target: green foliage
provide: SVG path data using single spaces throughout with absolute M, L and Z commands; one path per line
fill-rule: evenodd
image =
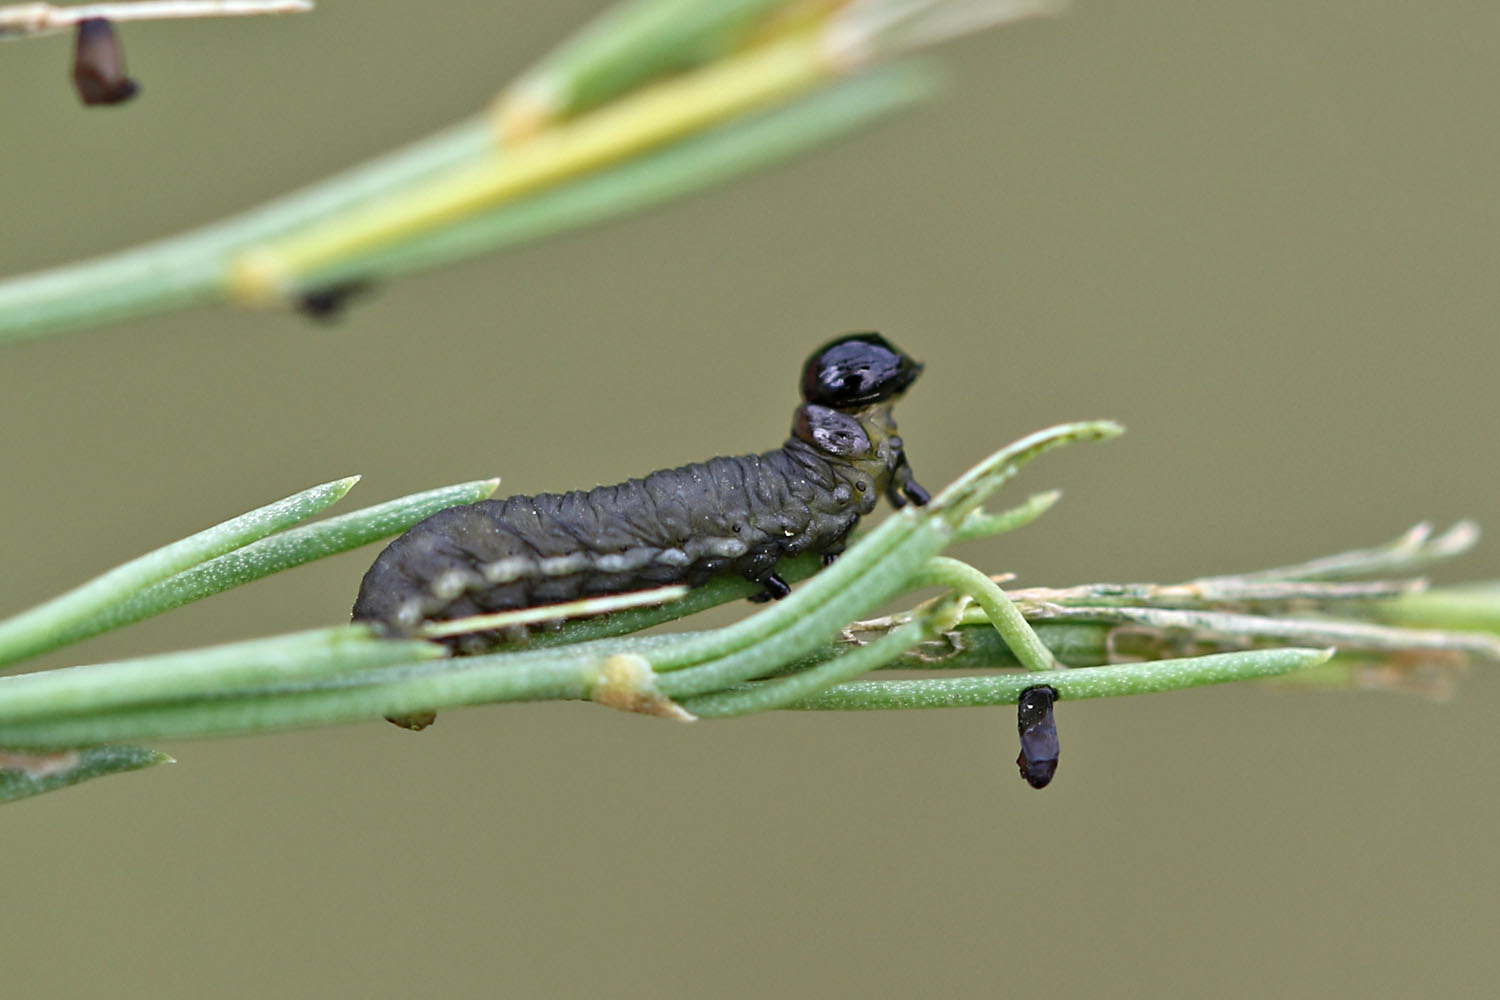
M 923 506 L 889 517 L 821 573 L 814 558 L 791 559 L 778 570 L 788 581 L 809 580 L 788 598 L 722 629 L 641 636 L 638 630 L 751 594 L 753 584 L 724 578 L 663 606 L 616 611 L 610 601 L 581 602 L 574 620 L 520 648 L 457 660 L 421 636 L 393 640 L 351 625 L 135 659 L 0 677 L 0 802 L 169 760 L 158 752 L 114 744 L 349 722 L 492 702 L 577 699 L 679 719 L 741 715 L 777 709 L 864 710 L 1007 704 L 1041 682 L 1066 699 L 1124 696 L 1281 675 L 1338 684 L 1362 663 L 1404 664 L 1420 657 L 1500 662 L 1500 586 L 1428 592 L 1421 580 L 1359 580 L 1404 573 L 1464 550 L 1476 536 L 1467 522 L 1436 538 L 1423 526 L 1388 545 L 1271 570 L 1170 584 L 1110 584 L 1006 594 L 998 580 L 943 554 L 952 543 L 1018 529 L 1052 507 L 1054 492 L 993 515 L 979 506 L 1032 458 L 1061 445 L 1116 436 L 1118 426 L 1096 421 L 1048 428 L 991 455 Z M 923 66 L 875 62 L 957 32 L 1042 11 L 1046 0 L 917 0 L 913 3 L 800 5 L 783 0 L 637 0 L 616 8 L 521 76 L 489 114 L 234 219 L 111 256 L 0 283 L 0 342 L 199 302 L 296 305 L 301 296 L 534 240 L 696 191 L 836 138 L 933 93 L 932 76 Z M 15 663 L 277 572 L 395 534 L 439 509 L 488 497 L 496 481 L 463 483 L 307 524 L 355 485 L 353 477 L 314 487 L 158 549 L 0 624 L 0 664 Z M 898 614 L 857 622 L 907 592 L 936 586 L 941 595 Z M 884 668 L 949 674 L 910 680 L 855 679 Z

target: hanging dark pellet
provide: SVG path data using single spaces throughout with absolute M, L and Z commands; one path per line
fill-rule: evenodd
M 331 322 L 341 318 L 351 298 L 370 290 L 372 286 L 367 279 L 352 279 L 301 294 L 295 301 L 297 311 L 310 318 L 324 322 Z
M 1059 744 L 1053 708 L 1058 693 L 1048 685 L 1029 688 L 1022 693 L 1018 702 L 1018 729 L 1022 748 L 1017 760 L 1021 775 L 1034 788 L 1043 788 L 1052 780 L 1058 764 Z
M 776 572 L 777 560 L 806 552 L 823 554 L 825 564 L 842 552 L 855 523 L 873 511 L 882 493 L 895 506 L 926 503 L 930 496 L 914 479 L 891 411 L 923 366 L 873 332 L 846 335 L 822 346 L 806 362 L 801 380 L 803 401 L 794 414 L 791 437 L 779 448 L 762 454 L 716 458 L 585 491 L 490 500 L 444 510 L 413 526 L 384 550 L 363 578 L 352 618 L 380 623 L 389 635 L 409 634 L 426 621 L 449 620 L 679 583 L 698 587 L 719 576 L 738 575 L 757 585 L 764 600 L 785 597 L 791 588 Z M 460 654 L 482 653 L 525 637 L 526 629 L 466 634 L 442 640 Z M 412 729 L 421 721 L 405 715 L 391 720 Z
M 139 85 L 126 75 L 125 61 L 122 47 L 109 20 L 102 18 L 89 18 L 78 23 L 73 70 L 75 88 L 84 104 L 89 106 L 118 104 L 128 100 L 138 93 Z

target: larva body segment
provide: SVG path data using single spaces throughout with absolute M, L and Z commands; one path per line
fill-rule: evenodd
M 443 510 L 414 526 L 382 552 L 363 580 L 352 617 L 382 623 L 393 633 L 408 633 L 424 621 L 451 619 L 680 583 L 695 587 L 724 574 L 740 575 L 763 586 L 763 597 L 783 597 L 789 588 L 774 572 L 777 559 L 808 551 L 836 557 L 859 518 L 873 510 L 883 492 L 895 503 L 925 502 L 927 494 L 912 478 L 890 409 L 922 367 L 874 334 L 856 334 L 832 341 L 808 359 L 792 435 L 781 448 L 757 455 L 717 458 L 586 491 L 513 497 Z M 508 636 L 474 633 L 447 640 L 460 654 L 487 651 Z

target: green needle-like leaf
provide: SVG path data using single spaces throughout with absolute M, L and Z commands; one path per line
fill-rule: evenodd
M 507 93 L 508 117 L 525 122 L 569 115 L 602 104 L 650 78 L 698 65 L 728 53 L 760 19 L 787 0 L 631 0 L 613 5 L 520 76 Z
M 131 746 L 99 746 L 80 750 L 70 750 L 47 754 L 27 754 L 0 750 L 0 804 L 59 789 L 91 779 L 173 762 L 173 758 L 157 751 Z
M 132 560 L 62 595 L 0 623 L 0 664 L 9 663 L 65 645 L 82 636 L 96 634 L 95 622 L 115 606 L 136 596 L 140 591 L 178 573 L 313 516 L 343 497 L 358 480 L 357 476 L 322 484 L 249 512 Z
M 67 641 L 75 641 L 153 616 L 197 600 L 288 569 L 395 535 L 437 511 L 488 498 L 498 485 L 498 478 L 459 484 L 418 493 L 311 524 L 283 531 L 180 572 L 105 610 L 86 623 L 88 630 L 71 632 Z
M 786 707 L 813 710 L 859 710 L 967 707 L 1014 704 L 1024 690 L 1043 683 L 1054 688 L 1062 699 L 1071 700 L 1157 693 L 1206 685 L 1288 674 L 1320 665 L 1334 655 L 1332 650 L 1286 648 L 1227 653 L 1126 665 L 1047 671 L 952 678 L 864 681 L 840 685 Z

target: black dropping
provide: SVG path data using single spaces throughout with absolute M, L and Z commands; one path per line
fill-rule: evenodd
M 1021 776 L 1034 788 L 1040 789 L 1049 784 L 1055 774 L 1059 757 L 1059 743 L 1053 707 L 1058 695 L 1051 686 L 1036 686 L 1023 691 L 1018 702 L 1018 726 L 1021 748 L 1017 761 Z
M 139 92 L 139 85 L 126 75 L 125 61 L 122 47 L 109 20 L 102 18 L 90 18 L 79 22 L 77 28 L 73 74 L 75 87 L 83 103 L 88 106 L 120 104 L 130 99 Z
M 303 293 L 295 301 L 295 308 L 306 317 L 325 322 L 335 320 L 341 316 L 351 298 L 367 291 L 373 286 L 368 279 L 351 279 L 346 281 L 330 285 Z

